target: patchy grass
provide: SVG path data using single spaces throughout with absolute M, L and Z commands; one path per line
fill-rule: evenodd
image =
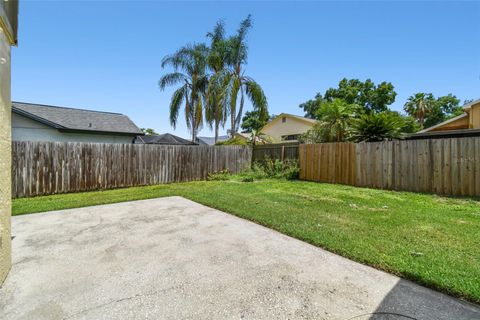
M 264 180 L 255 182 L 225 181 L 194 182 L 41 197 L 13 200 L 13 215 L 135 200 L 178 195 L 250 220 L 346 257 L 461 298 L 480 303 L 480 202 L 470 199 L 460 199 L 413 193 L 388 191 L 297 181 L 275 180 Z

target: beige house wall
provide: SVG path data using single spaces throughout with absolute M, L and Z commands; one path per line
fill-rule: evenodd
M 441 126 L 434 128 L 430 130 L 431 132 L 438 131 L 456 130 L 467 129 L 469 128 L 469 118 L 467 115 L 466 117 L 453 121 L 447 123 Z
M 11 76 L 10 44 L 3 29 L 0 26 L 0 284 L 3 282 L 11 266 L 11 225 L 10 221 L 11 215 L 11 98 L 10 94 Z
M 478 129 L 480 129 L 480 103 L 474 105 L 472 105 L 470 109 L 469 116 L 469 128 Z
M 285 116 L 285 122 L 282 122 L 282 116 L 280 115 L 271 122 L 261 129 L 261 133 L 266 135 L 272 138 L 276 142 L 282 140 L 282 136 L 303 134 L 313 127 L 313 121 L 312 123 L 293 117 Z

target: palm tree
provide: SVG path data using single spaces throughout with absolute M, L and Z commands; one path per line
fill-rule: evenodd
M 352 121 L 350 129 L 350 139 L 356 142 L 372 142 L 381 141 L 389 139 L 400 139 L 404 137 L 403 129 L 405 124 L 401 117 L 391 112 L 383 112 L 379 113 L 372 113 L 364 114 Z
M 267 100 L 261 86 L 254 80 L 244 74 L 243 68 L 247 61 L 248 51 L 246 43 L 246 36 L 248 31 L 252 25 L 250 14 L 244 21 L 242 21 L 236 35 L 230 37 L 227 41 L 228 48 L 227 61 L 229 68 L 228 73 L 225 77 L 224 86 L 226 90 L 226 97 L 229 109 L 231 126 L 230 133 L 232 137 L 239 129 L 245 101 L 245 95 L 250 100 L 255 110 L 259 111 L 262 118 L 268 111 Z M 240 93 L 240 100 L 237 109 L 237 101 Z
M 170 104 L 170 123 L 175 129 L 180 109 L 184 102 L 186 125 L 192 133 L 192 141 L 195 142 L 198 130 L 201 128 L 203 121 L 203 108 L 208 81 L 208 77 L 206 73 L 208 50 L 206 44 L 195 44 L 183 47 L 173 54 L 163 58 L 162 63 L 162 68 L 169 66 L 175 68 L 173 72 L 163 75 L 159 81 L 159 86 L 162 91 L 168 86 L 180 84 L 180 87 L 175 90 L 172 96 Z
M 415 117 L 419 123 L 422 129 L 423 128 L 426 116 L 432 109 L 435 101 L 433 95 L 430 93 L 418 93 L 413 96 L 410 96 L 404 106 L 404 110 L 411 116 Z
M 225 75 L 225 69 L 227 61 L 228 45 L 225 39 L 225 30 L 223 21 L 219 21 L 212 32 L 207 33 L 207 37 L 210 38 L 210 43 L 209 54 L 207 58 L 208 67 L 212 70 L 213 73 L 209 80 L 207 92 L 207 98 L 205 108 L 205 116 L 210 128 L 214 127 L 215 137 L 215 144 L 218 140 L 218 136 L 220 124 L 223 128 L 227 118 L 227 112 L 225 95 L 225 91 L 223 87 L 223 79 Z
M 357 105 L 347 103 L 341 99 L 335 99 L 331 102 L 322 103 L 316 114 L 318 119 L 317 130 L 318 130 L 324 133 L 319 136 L 323 136 L 325 140 L 324 142 L 340 142 L 345 140 L 349 123 L 356 114 L 359 108 Z

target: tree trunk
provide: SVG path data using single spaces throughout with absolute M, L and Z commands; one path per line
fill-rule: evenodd
M 236 122 L 235 115 L 236 117 L 235 112 L 235 110 L 231 110 L 231 127 L 230 134 L 231 138 L 233 138 L 236 130 L 235 127 Z
M 219 121 L 218 108 L 219 110 L 218 104 L 216 104 L 215 109 L 214 115 L 215 131 L 215 145 L 218 141 L 218 137 L 219 125 L 220 119 Z
M 195 143 L 196 143 L 196 136 L 197 132 L 195 115 L 194 114 L 191 121 L 192 129 L 192 142 Z
M 233 134 L 235 134 L 240 126 L 241 119 L 243 111 L 244 103 L 244 93 L 243 88 L 241 85 L 240 88 L 241 96 L 239 109 L 235 120 L 235 130 Z M 233 138 L 233 135 L 232 136 Z

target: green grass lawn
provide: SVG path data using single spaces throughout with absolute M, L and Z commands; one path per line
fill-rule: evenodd
M 265 180 L 256 182 L 219 181 L 183 183 L 31 198 L 13 200 L 13 215 L 150 198 L 178 195 L 250 220 L 346 257 L 464 299 L 480 303 L 480 201 L 441 197 L 432 195 L 378 190 L 308 182 L 278 180 Z

